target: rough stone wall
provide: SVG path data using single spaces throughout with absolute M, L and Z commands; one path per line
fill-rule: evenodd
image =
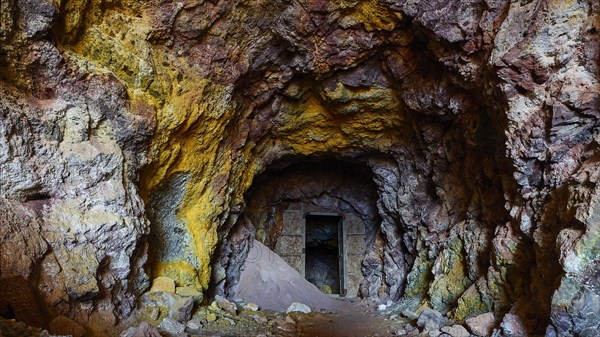
M 472 1 L 367 0 L 164 1 L 101 0 L 89 1 L 8 0 L 0 2 L 0 230 L 2 283 L 16 276 L 27 279 L 50 315 L 66 314 L 84 323 L 96 312 L 105 311 L 126 317 L 135 297 L 148 285 L 148 275 L 166 275 L 206 291 L 226 277 L 228 266 L 217 257 L 217 248 L 228 242 L 246 242 L 249 232 L 228 236 L 245 206 L 244 196 L 255 176 L 282 157 L 307 157 L 368 158 L 377 185 L 382 249 L 371 254 L 375 262 L 380 256 L 386 285 L 380 296 L 400 300 L 412 309 L 424 302 L 459 319 L 479 312 L 516 313 L 532 332 L 587 337 L 598 329 L 599 209 L 599 86 L 598 82 L 600 5 L 594 0 Z M 175 255 L 168 248 L 178 242 L 190 243 Z M 243 246 L 232 246 L 244 255 Z

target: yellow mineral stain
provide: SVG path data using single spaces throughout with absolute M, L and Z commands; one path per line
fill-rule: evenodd
M 358 4 L 356 8 L 356 16 L 359 22 L 363 24 L 367 31 L 382 30 L 393 30 L 402 17 L 400 14 L 393 13 L 387 8 L 380 4 L 378 0 L 367 0 L 369 1 L 364 1 Z
M 180 260 L 174 260 L 176 261 L 162 262 L 158 263 L 156 267 L 155 272 L 157 276 L 165 276 L 170 278 L 174 280 L 178 286 L 192 285 L 199 286 L 196 268 L 188 262 Z
M 120 6 L 102 9 L 94 2 L 59 0 L 58 5 L 67 13 L 57 29 L 65 38 L 59 41 L 61 48 L 79 62 L 91 73 L 111 73 L 124 85 L 134 114 L 155 126 L 148 152 L 149 161 L 141 173 L 138 184 L 142 198 L 147 201 L 156 189 L 175 175 L 184 173 L 190 177 L 177 215 L 189 230 L 194 246 L 181 248 L 191 250 L 198 260 L 199 268 L 185 261 L 158 261 L 154 271 L 155 276 L 169 276 L 180 285 L 193 285 L 204 290 L 208 289 L 211 273 L 210 262 L 218 241 L 220 215 L 228 210 L 230 203 L 242 203 L 244 191 L 249 188 L 255 175 L 263 168 L 263 160 L 256 153 L 268 153 L 278 157 L 284 154 L 309 156 L 325 153 L 347 154 L 359 148 L 384 150 L 399 139 L 390 129 L 403 124 L 397 101 L 387 88 L 347 88 L 340 84 L 333 91 L 319 94 L 314 88 L 298 100 L 283 107 L 286 111 L 268 139 L 256 144 L 250 142 L 234 152 L 226 137 L 233 129 L 229 123 L 239 111 L 232 105 L 232 87 L 220 85 L 202 77 L 194 65 L 185 58 L 177 56 L 165 46 L 152 44 L 150 37 L 153 31 L 152 20 L 132 1 L 122 1 Z M 372 30 L 391 30 L 400 19 L 373 0 L 360 2 L 355 8 L 355 21 Z

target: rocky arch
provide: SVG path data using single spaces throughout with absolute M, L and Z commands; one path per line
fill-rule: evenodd
M 512 2 L 508 1 L 294 1 L 264 0 L 255 8 L 242 1 L 9 1 L 0 6 L 0 152 L 3 248 L 1 281 L 19 276 L 27 280 L 53 313 L 90 321 L 100 307 L 112 320 L 128 316 L 153 275 L 166 275 L 207 292 L 222 279 L 215 250 L 228 236 L 245 204 L 243 197 L 257 175 L 284 156 L 328 156 L 350 158 L 366 153 L 383 153 L 388 157 L 370 163 L 378 189 L 378 210 L 383 230 L 399 239 L 388 242 L 385 266 L 402 265 L 398 246 L 409 253 L 406 287 L 388 291 L 411 307 L 423 302 L 461 318 L 485 310 L 523 312 L 533 333 L 581 335 L 598 327 L 597 269 L 598 214 L 598 2 L 589 0 Z M 149 237 L 158 236 L 163 248 L 170 242 L 156 226 L 173 222 L 184 234 L 175 238 L 189 243 L 180 255 L 160 252 L 148 262 Z M 5 257 L 24 250 L 27 257 L 16 262 Z M 178 202 L 163 210 L 160 205 L 171 197 Z

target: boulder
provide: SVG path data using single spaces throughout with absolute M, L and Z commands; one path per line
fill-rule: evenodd
M 516 315 L 509 313 L 505 315 L 503 320 L 500 326 L 503 332 L 504 336 L 509 337 L 527 337 L 528 335 L 525 327 L 523 323 L 520 318 Z
M 200 321 L 196 319 L 194 319 L 187 322 L 186 327 L 186 331 L 192 334 L 202 334 L 202 329 L 203 327 Z
M 186 286 L 182 287 L 177 287 L 175 293 L 180 296 L 185 297 L 191 297 L 195 300 L 194 301 L 200 302 L 203 298 L 203 294 L 196 287 L 190 286 Z
M 297 312 L 305 313 L 309 313 L 312 311 L 310 307 L 307 305 L 298 302 L 294 302 L 287 308 L 286 313 Z
M 440 330 L 445 333 L 453 337 L 468 337 L 471 335 L 470 334 L 466 328 L 461 325 L 454 325 L 450 326 L 442 327 Z
M 467 326 L 472 333 L 478 336 L 483 337 L 490 335 L 496 323 L 494 313 L 488 312 L 475 317 L 469 318 L 466 321 Z
M 237 308 L 236 304 L 219 295 L 215 295 L 215 301 L 217 305 L 217 307 L 226 312 L 232 315 L 236 315 L 237 313 Z
M 184 332 L 185 330 L 185 325 L 171 318 L 166 318 L 159 324 L 158 328 L 163 331 L 172 334 L 179 334 Z
M 427 308 L 421 312 L 417 321 L 417 325 L 422 328 L 426 330 L 431 330 L 431 331 L 439 329 L 443 326 L 446 320 L 439 311 Z
M 178 298 L 175 298 L 170 310 L 169 315 L 170 317 L 179 322 L 185 322 L 190 320 L 192 316 L 192 312 L 194 304 L 193 298 L 176 297 Z
M 152 286 L 150 292 L 163 292 L 173 294 L 175 293 L 175 283 L 171 278 L 165 277 L 156 277 L 152 282 Z
M 152 326 L 146 322 L 142 322 L 138 327 L 132 327 L 126 330 L 121 333 L 120 337 L 161 337 L 161 336 L 157 329 Z
M 253 303 L 248 303 L 243 306 L 244 310 L 245 309 L 255 312 L 259 310 L 259 306 L 257 304 Z

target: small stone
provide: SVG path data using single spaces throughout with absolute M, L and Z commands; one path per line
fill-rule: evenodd
M 175 283 L 171 278 L 165 277 L 156 277 L 152 282 L 152 286 L 150 292 L 163 292 L 173 294 L 175 293 Z
M 411 333 L 419 330 L 415 327 L 410 324 L 406 324 L 408 325 L 405 325 L 404 329 L 407 333 Z
M 493 313 L 489 312 L 475 317 L 469 318 L 466 321 L 467 326 L 472 333 L 478 336 L 483 337 L 490 335 L 495 325 L 495 318 Z
M 396 314 L 394 314 L 390 316 L 389 319 L 392 320 L 396 320 L 398 319 L 398 315 Z
M 49 326 L 52 333 L 58 335 L 71 335 L 74 337 L 80 337 L 84 336 L 86 332 L 85 328 L 73 320 L 67 317 L 63 316 L 58 316 L 50 322 Z
M 148 307 L 144 308 L 143 313 L 145 316 L 153 320 L 157 320 L 160 314 L 160 308 L 155 306 L 151 306 L 153 307 Z
M 453 337 L 469 337 L 470 335 L 466 328 L 461 325 L 452 325 L 454 326 L 450 326 L 442 327 L 440 330 L 445 333 Z
M 500 325 L 505 335 L 511 337 L 527 337 L 528 335 L 525 327 L 519 317 L 513 314 L 508 313 L 504 317 L 502 322 Z
M 406 330 L 401 328 L 402 329 L 399 329 L 394 332 L 396 336 L 403 336 L 407 334 L 407 331 Z
M 215 301 L 218 305 L 219 308 L 227 312 L 232 315 L 236 315 L 237 313 L 237 306 L 232 302 L 221 296 L 217 295 L 215 297 Z
M 557 334 L 555 328 L 551 325 L 549 325 L 546 330 L 545 337 L 557 337 Z
M 327 285 L 321 285 L 319 288 L 320 291 L 326 294 L 333 294 L 333 290 L 332 290 L 331 286 Z
M 256 337 L 267 337 L 267 335 L 263 334 L 260 334 L 256 335 Z
M 257 304 L 253 303 L 248 303 L 243 306 L 244 310 L 245 309 L 255 312 L 259 310 L 259 306 Z
M 202 330 L 202 324 L 199 320 L 195 319 L 194 319 L 190 321 L 185 325 L 185 331 L 193 335 L 202 335 L 203 331 Z
M 131 327 L 121 332 L 120 337 L 134 337 L 135 333 L 136 333 L 137 329 L 136 327 Z
M 206 318 L 207 322 L 212 322 L 216 321 L 217 317 L 218 316 L 214 313 L 210 313 L 206 315 Z
M 294 302 L 287 308 L 286 313 L 294 312 L 309 313 L 312 311 L 310 307 L 304 304 L 298 302 Z
M 175 334 L 183 333 L 185 330 L 185 326 L 179 322 L 171 318 L 166 318 L 159 324 L 158 328 L 168 333 Z
M 199 302 L 203 300 L 203 295 L 196 287 L 190 286 L 186 286 L 182 287 L 177 287 L 176 290 L 176 294 L 183 297 L 192 297 L 195 301 Z
M 410 310 L 407 309 L 401 312 L 403 316 L 412 320 L 414 320 L 418 319 L 419 315 L 416 313 Z
M 417 323 L 418 326 L 427 330 L 433 331 L 439 329 L 444 325 L 445 319 L 440 312 L 429 308 L 426 308 L 419 316 Z
M 202 325 L 200 321 L 196 319 L 194 319 L 189 321 L 188 321 L 186 325 L 186 328 L 196 330 L 202 329 Z
M 443 333 L 440 330 L 436 329 L 435 330 L 431 330 L 427 332 L 427 336 L 430 337 L 438 337 Z
M 377 310 L 382 311 L 387 309 L 387 305 L 385 304 L 381 304 L 379 305 Z
M 138 327 L 132 327 L 126 330 L 122 333 L 121 333 L 120 337 L 161 337 L 160 333 L 156 329 L 146 322 L 142 322 Z
M 256 314 L 248 316 L 257 322 L 257 323 L 261 323 L 263 324 L 268 322 L 268 318 L 264 315 L 259 314 Z
M 194 302 L 193 298 L 188 298 L 180 297 L 176 299 L 171 307 L 169 316 L 177 321 L 182 322 L 188 321 L 191 319 Z

